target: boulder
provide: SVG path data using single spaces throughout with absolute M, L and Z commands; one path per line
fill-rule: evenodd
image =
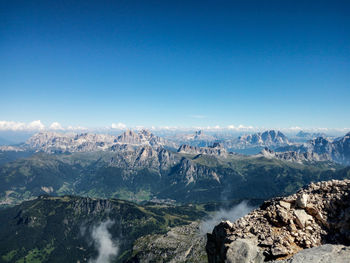
M 309 215 L 305 212 L 306 211 L 301 209 L 298 209 L 294 210 L 295 221 L 298 226 L 302 229 L 307 226 L 308 223 L 312 221 L 313 221 L 313 217 Z
M 309 196 L 310 195 L 306 194 L 303 193 L 301 194 L 297 197 L 296 202 L 297 206 L 301 208 L 306 208 L 308 202 Z
M 237 239 L 237 240 L 230 244 L 230 245 L 227 250 L 226 255 L 226 261 L 224 262 L 231 263 L 262 263 L 264 262 L 264 258 L 263 254 L 259 249 L 257 246 L 257 241 L 253 239 Z

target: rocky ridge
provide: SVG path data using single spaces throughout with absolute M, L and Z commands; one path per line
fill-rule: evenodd
M 350 256 L 350 246 L 336 245 L 326 244 L 321 246 L 303 250 L 299 252 L 290 258 L 285 260 L 274 261 L 274 263 L 348 263 Z
M 318 154 L 313 152 L 309 152 L 299 153 L 295 151 L 280 152 L 276 152 L 270 149 L 266 148 L 265 147 L 258 156 L 262 156 L 268 158 L 274 158 L 287 161 L 299 163 L 310 162 L 331 161 L 333 160 L 327 155 L 325 154 Z
M 345 165 L 350 165 L 350 133 L 348 133 L 342 137 L 334 139 L 334 140 L 329 138 L 323 137 L 318 137 L 314 139 L 308 141 L 302 144 L 298 144 L 282 146 L 275 149 L 277 152 L 281 152 L 294 151 L 298 153 L 307 153 L 318 154 L 319 156 L 323 156 L 337 163 Z
M 209 262 L 241 262 L 237 258 L 244 254 L 246 262 L 262 262 L 264 261 L 288 258 L 300 251 L 304 249 L 316 247 L 326 243 L 350 245 L 350 180 L 333 180 L 316 183 L 312 183 L 305 189 L 300 190 L 296 194 L 286 197 L 277 198 L 267 201 L 259 208 L 233 223 L 228 221 L 222 222 L 214 228 L 212 234 L 208 234 L 208 239 L 206 247 L 208 255 Z
M 173 148 L 177 147 L 175 144 L 157 136 L 146 130 L 140 130 L 138 133 L 128 130 L 118 136 L 115 136 L 107 134 L 101 134 L 83 133 L 79 134 L 71 133 L 41 132 L 34 135 L 23 144 L 18 146 L 1 146 L 0 151 L 31 151 L 51 153 L 64 153 L 83 152 L 106 151 L 116 151 L 116 149 L 126 149 L 126 144 L 132 146 L 168 147 Z
M 110 147 L 117 142 L 115 136 L 102 134 L 94 134 L 84 133 L 80 134 L 68 133 L 44 132 L 41 132 L 32 136 L 32 137 L 27 140 L 25 146 L 30 149 L 51 153 L 74 152 L 81 152 L 94 151 L 105 150 Z
M 210 155 L 227 156 L 228 153 L 221 143 L 215 143 L 211 146 L 207 147 L 201 147 L 193 146 L 185 144 L 180 146 L 177 152 L 181 153 L 194 154 L 203 154 Z
M 236 148 L 243 148 L 255 146 L 276 146 L 289 145 L 290 143 L 288 139 L 282 132 L 273 130 L 269 130 L 261 133 L 250 134 L 241 136 L 236 139 L 233 146 Z
M 139 145 L 161 146 L 163 146 L 168 144 L 166 140 L 160 137 L 156 136 L 152 133 L 145 129 L 143 129 L 138 132 L 137 133 L 131 130 L 128 130 L 123 133 L 117 137 L 116 142 L 124 144 Z
M 349 165 L 350 163 L 350 133 L 347 133 L 346 135 L 333 141 L 330 140 L 326 138 L 320 137 L 317 138 L 308 142 L 307 144 L 307 148 L 309 152 L 314 152 L 320 154 L 325 154 L 329 156 L 335 161 L 342 164 Z

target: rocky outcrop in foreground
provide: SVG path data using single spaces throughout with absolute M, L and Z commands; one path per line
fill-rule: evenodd
M 253 211 L 246 216 L 233 223 L 226 221 L 222 222 L 214 228 L 212 234 L 208 234 L 208 239 L 206 247 L 209 262 L 261 262 L 270 260 L 287 259 L 304 249 L 318 247 L 325 243 L 335 244 L 350 245 L 350 180 L 337 181 L 333 180 L 328 182 L 313 183 L 291 196 L 283 198 L 276 198 L 266 202 L 258 209 Z M 284 262 L 303 262 L 292 259 Z M 294 256 L 303 258 L 303 254 Z M 349 250 L 346 255 L 350 256 Z
M 328 263 L 326 262 L 333 263 L 349 263 L 350 255 L 350 247 L 345 246 L 341 245 L 335 245 L 328 244 L 317 247 L 303 250 L 296 254 L 291 258 L 285 260 L 275 261 L 272 263 Z

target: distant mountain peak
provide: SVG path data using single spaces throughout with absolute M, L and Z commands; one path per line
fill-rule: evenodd
M 267 131 L 250 134 L 239 136 L 235 143 L 237 148 L 260 146 L 260 147 L 267 146 L 279 146 L 286 145 L 290 144 L 290 143 L 288 139 L 282 132 L 273 130 L 267 130 Z
M 178 150 L 179 153 L 196 154 L 214 155 L 223 156 L 227 155 L 228 154 L 227 152 L 221 143 L 215 143 L 211 146 L 207 147 L 203 147 L 193 146 L 185 144 L 181 145 Z
M 164 139 L 157 136 L 156 136 L 148 130 L 144 129 L 141 130 L 137 132 L 137 133 L 131 130 L 128 130 L 124 132 L 124 133 L 117 137 L 117 142 L 121 143 L 125 143 L 139 145 L 145 145 L 143 144 L 154 146 L 160 145 L 164 145 L 165 144 L 165 140 Z
M 263 156 L 267 158 L 273 158 L 281 160 L 299 163 L 310 162 L 331 161 L 331 159 L 328 155 L 324 154 L 319 155 L 319 154 L 312 152 L 299 153 L 295 151 L 280 152 L 276 152 L 266 147 L 256 156 Z

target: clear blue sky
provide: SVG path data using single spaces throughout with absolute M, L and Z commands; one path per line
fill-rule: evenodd
M 44 123 L 59 122 L 63 125 L 104 126 L 119 122 L 129 125 L 186 126 L 239 124 L 270 127 L 288 127 L 292 126 L 341 128 L 350 126 L 350 1 L 323 0 L 295 1 L 282 0 L 274 1 L 255 0 L 229 1 L 132 1 L 27 1 L 5 0 L 0 2 L 0 120 L 27 122 L 40 119 Z

